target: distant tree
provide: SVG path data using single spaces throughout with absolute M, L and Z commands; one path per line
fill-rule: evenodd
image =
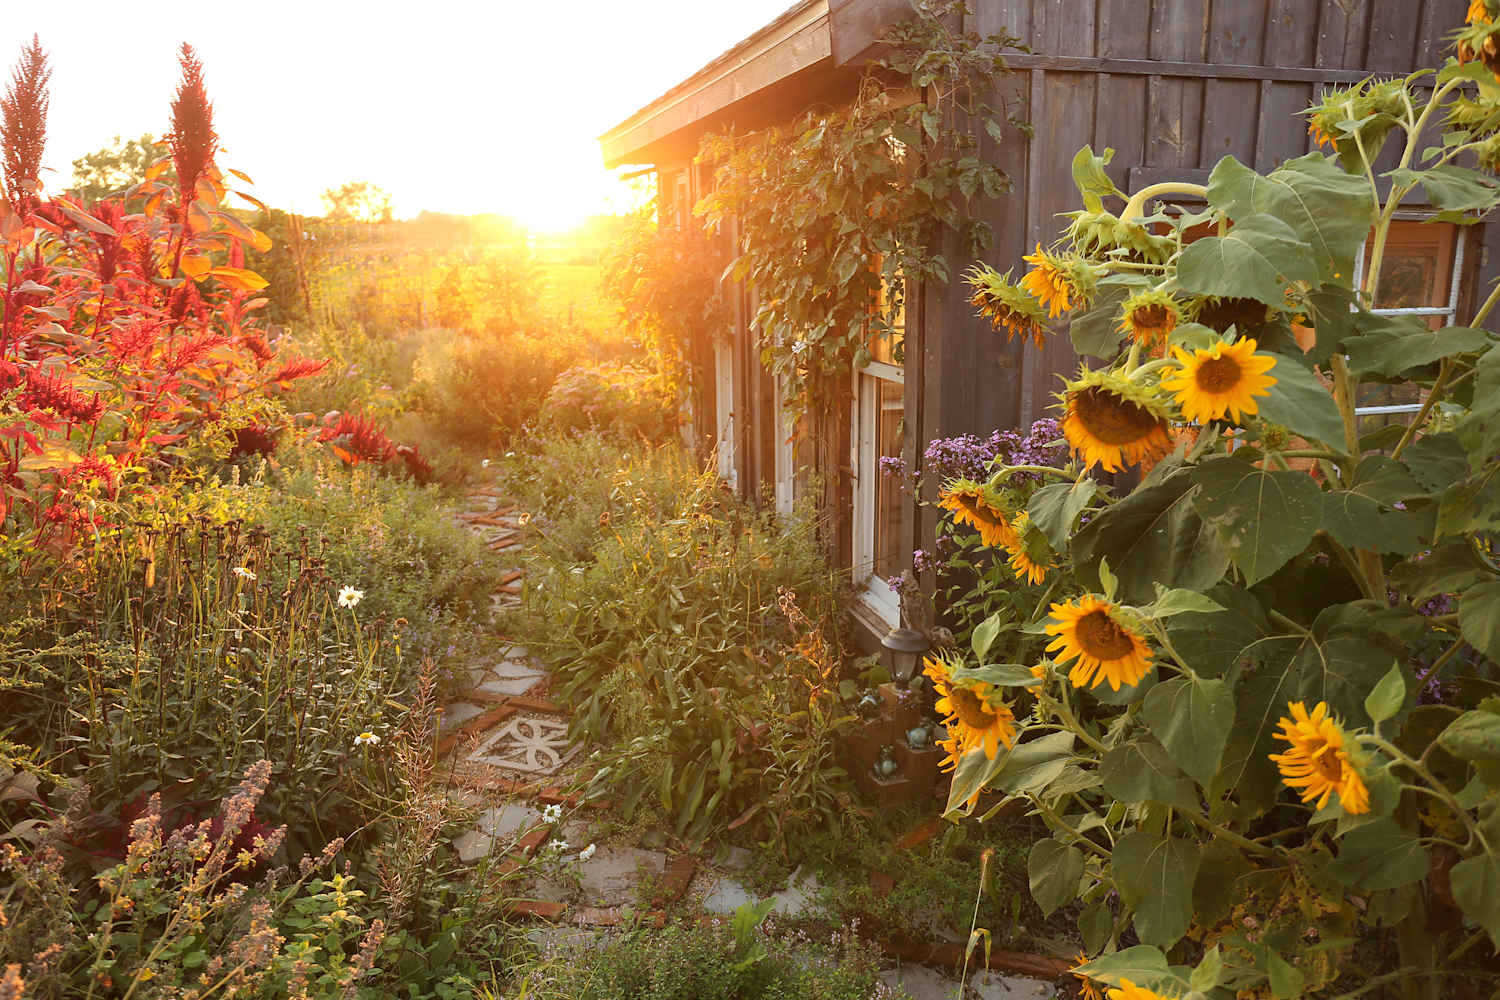
M 95 202 L 111 194 L 117 193 L 144 180 L 146 168 L 164 154 L 156 145 L 154 137 L 148 133 L 127 141 L 116 135 L 109 146 L 73 161 L 73 176 L 69 191 L 88 203 Z
M 326 217 L 331 220 L 372 223 L 392 221 L 391 196 L 378 186 L 365 181 L 346 183 L 337 188 L 329 188 L 321 196 L 325 206 Z

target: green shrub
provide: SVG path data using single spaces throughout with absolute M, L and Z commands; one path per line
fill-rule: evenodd
M 515 620 L 516 638 L 551 663 L 562 680 L 561 696 L 574 706 L 573 733 L 603 747 L 595 791 L 617 795 L 627 821 L 639 808 L 658 809 L 678 833 L 697 839 L 741 816 L 784 848 L 799 831 L 846 821 L 845 775 L 833 762 L 832 734 L 843 722 L 835 710 L 840 650 L 832 620 L 843 581 L 826 568 L 807 517 L 774 518 L 726 496 L 714 477 L 696 472 L 679 448 L 624 450 L 596 433 L 575 439 L 545 439 L 511 479 L 511 492 L 531 513 L 525 605 Z
M 865 945 L 850 931 L 837 931 L 829 941 L 814 940 L 802 933 L 776 933 L 767 916 L 769 901 L 759 907 L 743 906 L 730 920 L 702 925 L 676 924 L 658 929 L 631 929 L 613 935 L 601 946 L 596 942 L 576 943 L 549 951 L 523 981 L 522 995 L 540 1000 L 855 1000 L 904 997 L 881 985 L 877 977 L 879 952 Z
M 660 374 L 635 365 L 576 366 L 563 371 L 551 385 L 542 407 L 542 420 L 549 428 L 562 431 L 598 430 L 626 440 L 641 438 L 651 441 L 664 441 L 674 432 L 677 422 L 677 399 L 670 383 Z
M 435 436 L 468 449 L 483 450 L 498 446 L 526 426 L 535 424 L 552 381 L 577 355 L 578 343 L 523 333 L 482 335 L 434 335 L 428 337 L 412 369 L 411 408 L 426 418 Z

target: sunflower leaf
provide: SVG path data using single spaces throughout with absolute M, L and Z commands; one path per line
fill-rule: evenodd
M 1085 860 L 1082 850 L 1054 839 L 1036 841 L 1028 855 L 1028 870 L 1030 891 L 1043 914 L 1047 916 L 1076 898 L 1085 866 Z
M 1112 855 L 1112 873 L 1121 896 L 1134 911 L 1133 925 L 1142 942 L 1169 949 L 1179 941 L 1191 925 L 1193 912 L 1192 888 L 1201 860 L 1200 851 L 1194 843 L 1179 838 L 1161 837 L 1138 830 L 1127 833 L 1116 842 Z
M 1500 948 L 1500 860 L 1492 853 L 1485 853 L 1463 860 L 1454 866 L 1451 873 L 1453 897 L 1463 912 L 1483 928 L 1496 948 Z
M 1427 852 L 1415 836 L 1391 819 L 1381 818 L 1359 826 L 1339 840 L 1338 857 L 1328 865 L 1328 872 L 1343 884 L 1364 891 L 1378 891 L 1397 888 L 1423 879 L 1428 873 L 1430 864 Z
M 1235 715 L 1234 699 L 1230 685 L 1220 678 L 1205 679 L 1192 675 L 1182 675 L 1157 685 L 1148 695 L 1143 706 L 1143 716 L 1148 726 L 1177 765 L 1207 789 L 1219 768 Z
M 1301 471 L 1270 471 L 1238 458 L 1215 459 L 1197 468 L 1191 477 L 1201 488 L 1192 501 L 1199 514 L 1223 533 L 1231 557 L 1251 586 L 1266 578 L 1307 547 L 1322 522 L 1322 493 L 1313 479 Z
M 1258 415 L 1264 420 L 1287 428 L 1295 434 L 1339 447 L 1344 445 L 1344 425 L 1333 397 L 1313 372 L 1295 359 L 1280 355 L 1273 355 L 1278 363 L 1267 373 L 1277 380 L 1269 389 L 1269 395 L 1257 399 Z
M 1237 219 L 1233 228 L 1223 237 L 1205 237 L 1189 245 L 1179 257 L 1177 282 L 1183 290 L 1193 294 L 1250 298 L 1277 307 L 1285 305 L 1287 284 L 1300 281 L 1316 286 L 1319 277 L 1310 246 L 1286 223 L 1271 215 L 1260 213 Z
M 1192 783 L 1163 748 L 1149 737 L 1132 740 L 1114 747 L 1104 757 L 1099 768 L 1104 791 L 1111 797 L 1127 803 L 1154 802 L 1190 810 L 1199 809 L 1200 802 Z

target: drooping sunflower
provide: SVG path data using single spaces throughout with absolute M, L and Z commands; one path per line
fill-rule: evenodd
M 1180 366 L 1161 381 L 1162 387 L 1172 392 L 1186 420 L 1202 422 L 1223 418 L 1227 413 L 1232 421 L 1239 424 L 1244 414 L 1253 415 L 1259 411 L 1255 396 L 1266 396 L 1278 379 L 1267 374 L 1276 364 L 1275 357 L 1255 354 L 1257 343 L 1254 339 L 1242 339 L 1232 344 L 1216 343 L 1212 348 L 1196 350 L 1191 356 L 1179 346 L 1172 349 Z
M 1130 334 L 1136 342 L 1146 347 L 1164 344 L 1181 319 L 1181 309 L 1171 293 L 1160 289 L 1150 289 L 1133 294 L 1123 305 L 1119 329 Z
M 1488 0 L 1471 0 L 1466 16 L 1466 23 L 1471 24 L 1492 24 L 1493 18 Z
M 1017 542 L 1005 505 L 996 489 L 990 485 L 967 479 L 955 478 L 946 482 L 940 490 L 938 506 L 953 512 L 954 523 L 971 525 L 979 532 L 982 544 L 989 547 L 1008 547 Z
M 1081 263 L 1046 251 L 1038 242 L 1034 253 L 1022 258 L 1032 266 L 1020 282 L 1020 287 L 1030 294 L 1047 310 L 1049 318 L 1055 318 L 1081 304 L 1089 297 L 1090 289 L 1089 273 Z
M 990 320 L 995 329 L 1005 331 L 1009 339 L 1030 337 L 1038 348 L 1045 346 L 1048 317 L 1041 303 L 1027 291 L 1010 283 L 1010 272 L 1000 275 L 988 266 L 976 265 L 965 276 L 973 291 L 969 302 L 978 309 L 980 314 Z
M 1171 451 L 1172 444 L 1167 403 L 1160 393 L 1149 387 L 1133 383 L 1123 377 L 1103 369 L 1081 372 L 1078 378 L 1066 384 L 1061 397 L 1064 413 L 1062 428 L 1072 450 L 1089 466 L 1097 464 L 1107 471 L 1119 471 L 1123 466 L 1161 457 Z
M 1232 326 L 1240 336 L 1258 336 L 1272 320 L 1273 309 L 1264 303 L 1252 298 L 1225 296 L 1209 296 L 1197 300 L 1191 305 L 1192 320 L 1222 334 L 1227 333 Z
M 1121 623 L 1114 605 L 1089 594 L 1069 602 L 1050 606 L 1051 617 L 1056 620 L 1046 626 L 1046 632 L 1056 637 L 1045 649 L 1060 663 L 1077 658 L 1069 673 L 1069 681 L 1076 687 L 1095 687 L 1107 681 L 1113 691 L 1138 684 L 1150 669 L 1152 654 L 1142 636 L 1127 624 Z
M 997 688 L 985 682 L 969 679 L 955 680 L 954 665 L 940 657 L 929 656 L 924 659 L 924 674 L 932 680 L 937 696 L 936 709 L 945 716 L 943 723 L 950 737 L 937 743 L 950 754 L 941 764 L 945 767 L 956 767 L 959 758 L 971 749 L 982 748 L 987 759 L 994 759 L 1000 745 L 1011 747 L 1015 741 L 1014 715 L 1008 704 L 999 696 Z
M 1034 585 L 1042 583 L 1048 573 L 1055 565 L 1053 553 L 1044 534 L 1032 525 L 1027 511 L 1021 511 L 1012 521 L 1010 526 L 1015 536 L 1015 542 L 1004 545 L 1009 555 L 1009 564 L 1018 577 Z
M 1106 993 L 1108 1000 L 1175 1000 L 1177 999 L 1138 985 L 1129 979 L 1121 978 L 1119 988 L 1109 988 Z
M 1304 702 L 1293 702 L 1288 705 L 1292 718 L 1282 717 L 1279 721 L 1280 730 L 1273 737 L 1291 744 L 1285 752 L 1268 756 L 1277 766 L 1286 784 L 1299 792 L 1303 803 L 1315 802 L 1315 809 L 1322 809 L 1335 792 L 1345 812 L 1352 814 L 1367 813 L 1370 807 L 1369 794 L 1357 763 L 1348 751 L 1346 733 L 1329 712 L 1326 703 L 1320 701 L 1309 714 Z

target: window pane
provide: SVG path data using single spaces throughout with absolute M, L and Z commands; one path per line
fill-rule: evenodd
M 891 324 L 891 329 L 888 333 L 872 335 L 867 345 L 873 360 L 901 367 L 904 363 L 905 307 L 904 289 L 898 288 L 902 283 L 898 282 L 895 287 L 882 277 L 878 305 L 880 315 L 885 316 Z M 901 295 L 895 294 L 898 290 L 902 291 Z
M 904 387 L 899 383 L 878 379 L 868 379 L 876 391 L 876 468 L 869 471 L 875 476 L 874 573 L 883 579 L 898 574 L 905 568 L 900 537 L 900 527 L 902 504 L 902 476 L 881 474 L 878 458 L 900 458 L 902 451 L 904 404 Z
M 1410 220 L 1396 220 L 1392 224 L 1387 240 L 1375 305 L 1379 309 L 1434 307 L 1446 308 L 1450 301 L 1451 281 L 1457 226 L 1445 223 L 1426 223 Z M 1441 326 L 1441 319 L 1433 317 L 1433 327 Z M 1366 256 L 1367 261 L 1373 244 L 1367 243 Z

